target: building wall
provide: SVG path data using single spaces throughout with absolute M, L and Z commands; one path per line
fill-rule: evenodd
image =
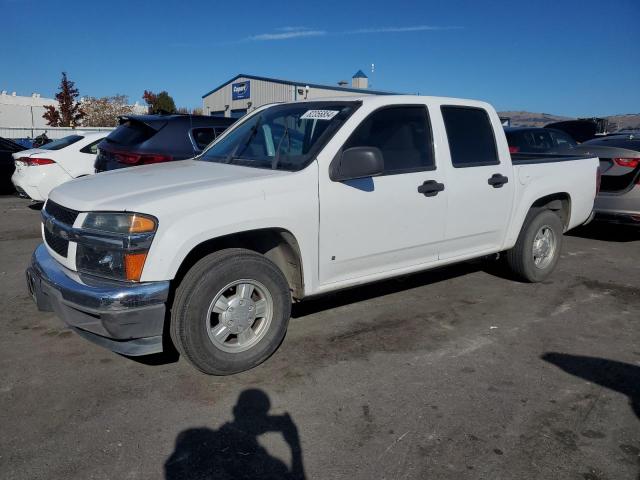
M 114 127 L 79 127 L 76 129 L 69 127 L 49 127 L 8 127 L 0 126 L 0 137 L 14 139 L 34 138 L 40 134 L 45 133 L 47 137 L 53 140 L 65 137 L 69 135 L 103 131 L 110 131 L 114 130 Z
M 42 116 L 45 112 L 45 106 L 50 105 L 57 105 L 57 101 L 49 98 L 44 98 L 37 94 L 30 96 L 21 96 L 3 91 L 0 94 L 0 126 L 17 127 L 24 127 L 28 126 L 41 127 L 46 127 L 46 122 Z
M 54 99 L 41 97 L 38 93 L 30 96 L 20 96 L 13 93 L 2 91 L 0 94 L 0 128 L 4 127 L 9 128 L 34 129 L 50 128 L 42 115 L 46 112 L 45 107 L 50 105 L 58 107 L 58 102 Z M 132 106 L 132 113 L 136 115 L 148 114 L 148 107 L 137 102 Z
M 232 110 L 252 110 L 268 103 L 291 101 L 306 99 L 314 99 L 343 96 L 363 95 L 363 93 L 357 93 L 346 91 L 338 87 L 334 89 L 328 88 L 309 88 L 307 93 L 305 85 L 292 85 L 241 77 L 203 98 L 203 111 L 206 116 L 216 112 L 225 112 L 225 116 L 230 117 Z M 239 82 L 250 81 L 250 98 L 238 100 L 232 100 L 232 85 Z M 251 108 L 247 107 L 251 102 Z
M 341 97 L 371 95 L 366 93 L 356 93 L 339 89 L 330 89 L 310 88 L 306 99 L 316 99 L 336 97 Z M 298 97 L 298 99 L 304 99 L 304 95 Z M 302 88 L 302 89 L 306 88 L 303 86 L 299 86 L 298 89 Z
M 248 109 L 248 104 L 251 103 L 251 109 L 254 109 L 265 104 L 276 102 L 289 101 L 294 99 L 294 86 L 275 83 L 241 77 L 226 85 L 222 88 L 203 99 L 203 111 L 205 115 L 211 114 L 213 112 L 225 111 L 225 116 L 230 116 L 231 110 Z M 250 81 L 250 99 L 232 100 L 232 83 L 239 83 L 246 81 Z M 230 106 L 225 110 L 226 105 Z

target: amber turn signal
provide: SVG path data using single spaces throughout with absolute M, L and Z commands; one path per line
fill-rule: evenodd
M 132 215 L 129 231 L 131 233 L 144 233 L 151 232 L 155 231 L 156 225 L 155 221 L 149 217 L 138 215 Z
M 147 254 L 146 251 L 142 253 L 125 253 L 124 258 L 125 274 L 126 280 L 133 281 L 139 281 L 141 277 Z

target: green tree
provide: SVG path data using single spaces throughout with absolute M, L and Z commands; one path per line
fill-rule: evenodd
M 143 98 L 148 105 L 150 114 L 167 113 L 176 113 L 176 108 L 175 103 L 172 97 L 168 93 L 167 91 L 162 91 L 156 95 L 154 92 L 144 90 Z

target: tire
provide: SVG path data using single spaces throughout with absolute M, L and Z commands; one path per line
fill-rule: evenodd
M 551 210 L 531 210 L 528 215 L 514 247 L 506 252 L 506 262 L 510 270 L 519 280 L 532 283 L 544 281 L 553 272 L 559 259 L 562 244 L 563 224 L 559 216 Z M 538 234 L 542 235 L 537 243 L 543 248 L 537 250 L 539 256 L 535 258 L 534 243 Z M 549 243 L 546 238 L 551 238 L 553 243 L 550 251 L 545 247 Z M 548 251 L 547 256 L 540 252 Z
M 291 310 L 291 297 L 288 283 L 279 268 L 264 256 L 245 249 L 236 248 L 222 250 L 211 254 L 198 261 L 187 273 L 177 289 L 171 315 L 170 334 L 176 349 L 196 368 L 204 373 L 214 375 L 227 375 L 247 370 L 263 362 L 278 348 L 286 333 Z

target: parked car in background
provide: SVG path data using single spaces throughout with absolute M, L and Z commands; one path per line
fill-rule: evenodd
M 15 169 L 14 160 L 12 154 L 25 150 L 25 147 L 11 140 L 0 137 L 0 193 L 6 194 L 14 192 L 14 187 L 11 181 L 11 177 Z
M 243 118 L 195 159 L 102 174 L 56 187 L 42 211 L 44 245 L 37 247 L 27 274 L 29 288 L 39 309 L 54 311 L 81 336 L 125 355 L 142 355 L 160 352 L 168 344 L 167 331 L 178 351 L 198 369 L 208 374 L 230 374 L 251 368 L 266 359 L 283 341 L 293 300 L 501 252 L 515 275 L 526 282 L 541 282 L 551 274 L 560 258 L 563 233 L 585 222 L 591 214 L 597 189 L 598 158 L 577 156 L 510 154 L 499 117 L 488 103 L 450 98 L 391 95 L 372 96 L 275 104 L 262 107 Z
M 21 196 L 37 201 L 45 201 L 53 188 L 72 179 L 93 174 L 98 143 L 103 140 L 109 131 L 90 133 L 78 132 L 60 139 L 52 141 L 38 148 L 26 150 L 13 154 L 15 162 L 15 171 L 11 179 L 16 189 Z
M 505 133 L 509 146 L 510 153 L 534 153 L 549 154 L 556 153 L 571 154 L 570 151 L 579 145 L 570 135 L 562 131 L 553 129 L 538 127 L 504 127 Z M 582 154 L 580 152 L 575 154 Z
M 603 148 L 612 149 L 609 158 L 600 158 L 600 166 L 602 174 L 601 183 L 601 189 L 594 206 L 597 219 L 632 225 L 640 226 L 640 135 L 611 135 L 588 141 L 580 145 L 588 149 Z
M 21 146 L 25 149 L 29 149 L 34 148 L 34 139 L 24 137 L 26 138 L 13 138 L 12 141 Z
M 578 144 L 568 133 L 556 129 L 531 127 L 504 128 L 511 153 L 592 155 L 600 158 L 601 188 L 594 206 L 596 219 L 636 225 L 640 225 L 640 188 L 637 184 L 640 180 L 640 136 L 628 135 L 607 135 Z
M 568 134 L 576 141 L 581 143 L 594 138 L 598 136 L 607 134 L 609 125 L 608 119 L 604 118 L 592 117 L 594 118 L 581 118 L 574 120 L 569 120 L 551 123 L 544 126 L 544 128 L 549 128 L 566 132 Z
M 203 149 L 237 119 L 208 116 L 175 114 L 173 115 L 154 115 L 124 116 L 120 118 L 120 124 L 99 146 L 99 150 L 95 165 L 96 172 L 106 171 L 140 165 L 166 162 L 191 158 L 201 153 Z

